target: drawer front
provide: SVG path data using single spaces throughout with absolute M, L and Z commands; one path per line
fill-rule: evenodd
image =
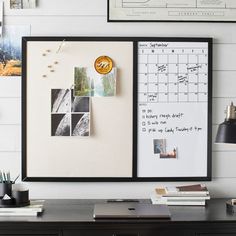
M 123 232 L 119 232 L 111 230 L 67 230 L 63 232 L 63 236 L 141 236 L 138 233 L 134 232 L 126 232 L 128 231 Z
M 19 232 L 18 234 L 4 233 L 5 234 L 0 233 L 0 236 L 60 236 L 57 234 L 43 234 L 29 233 L 30 234 L 26 233 L 23 233 Z
M 150 232 L 147 234 L 142 234 L 139 236 L 188 236 L 190 235 L 182 231 L 174 231 L 168 230 L 170 231 L 164 231 Z
M 31 230 L 18 230 L 17 232 L 14 230 L 1 230 L 0 232 L 0 236 L 60 236 L 60 234 L 58 233 L 47 233 L 46 231 L 42 233 L 42 231 L 37 233 L 37 230 L 33 230 L 33 229 Z
M 112 236 L 112 232 L 108 232 L 104 230 L 105 231 L 101 230 L 64 230 L 63 232 L 63 236 Z
M 205 233 L 199 233 L 201 234 L 196 234 L 196 236 L 236 236 L 236 233 L 209 233 L 203 234 Z
M 159 230 L 151 232 L 148 230 L 134 230 L 136 229 L 130 230 L 121 230 L 104 230 L 98 229 L 100 230 L 67 230 L 63 232 L 63 236 L 183 236 L 187 235 L 185 234 L 181 231 L 163 231 Z

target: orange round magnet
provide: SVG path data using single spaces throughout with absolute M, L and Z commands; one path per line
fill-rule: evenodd
M 111 58 L 107 56 L 102 56 L 98 57 L 95 61 L 94 66 L 96 71 L 101 74 L 107 74 L 112 70 L 113 66 L 113 62 Z

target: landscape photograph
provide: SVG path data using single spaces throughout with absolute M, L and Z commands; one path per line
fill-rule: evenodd
M 75 87 L 74 88 L 74 96 L 87 96 L 96 97 L 111 96 L 115 96 L 116 92 L 116 68 L 114 68 L 107 74 L 100 74 L 95 71 L 94 68 L 77 67 L 75 68 L 74 83 Z
M 0 76 L 21 76 L 21 40 L 22 36 L 26 36 L 29 35 L 30 28 L 26 26 L 7 26 L 3 28 L 3 36 L 0 41 Z

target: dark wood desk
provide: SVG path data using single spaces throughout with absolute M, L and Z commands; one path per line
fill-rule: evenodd
M 236 236 L 236 214 L 230 214 L 226 212 L 225 203 L 227 199 L 214 199 L 209 201 L 207 207 L 172 206 L 170 209 L 172 216 L 171 220 L 93 220 L 93 206 L 95 202 L 106 202 L 102 200 L 47 200 L 45 203 L 45 211 L 40 217 L 0 217 L 0 235 L 9 236 L 17 236 L 21 235 L 28 236 Z M 146 202 L 149 200 L 141 200 Z

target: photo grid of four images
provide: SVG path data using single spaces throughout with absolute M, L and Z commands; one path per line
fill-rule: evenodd
M 73 89 L 52 89 L 51 92 L 51 136 L 90 136 L 90 97 L 75 97 L 73 94 Z

